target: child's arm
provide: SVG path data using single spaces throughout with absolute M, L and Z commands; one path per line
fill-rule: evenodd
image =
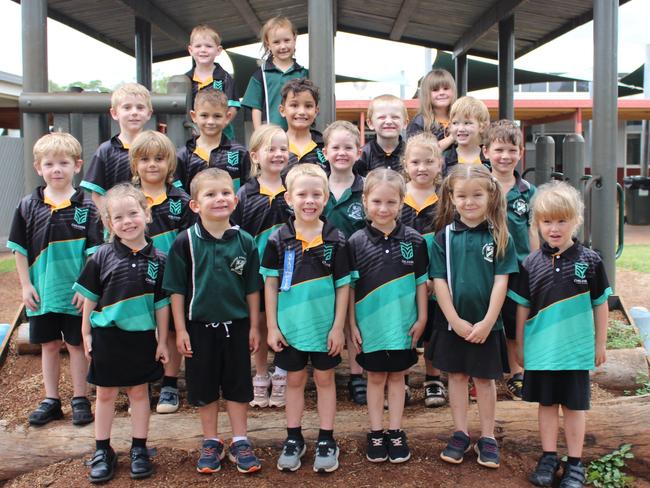
M 447 136 L 443 138 L 438 140 L 438 146 L 440 147 L 441 151 L 445 151 L 446 150 L 454 143 L 454 139 L 452 135 L 447 135 Z
M 155 310 L 155 315 L 157 327 L 157 340 L 158 342 L 155 355 L 155 359 L 160 361 L 164 364 L 168 363 L 169 356 L 169 352 L 167 348 L 167 338 L 169 327 L 169 306 L 164 306 Z
M 22 298 L 23 302 L 30 310 L 35 311 L 39 308 L 40 298 L 30 279 L 29 272 L 28 257 L 19 252 L 15 252 L 16 269 L 18 274 L 22 292 Z
M 279 352 L 289 345 L 279 329 L 277 321 L 277 311 L 279 287 L 279 281 L 278 277 L 271 276 L 267 276 L 265 280 L 264 290 L 265 296 L 265 303 L 267 323 L 267 343 L 275 352 Z
M 434 278 L 434 289 L 438 303 L 449 324 L 456 334 L 466 339 L 468 335 L 472 332 L 472 324 L 458 316 L 454 306 L 447 282 L 444 278 Z
M 193 352 L 189 335 L 186 328 L 185 315 L 185 296 L 177 293 L 172 293 L 170 297 L 171 303 L 171 309 L 174 322 L 176 337 L 176 345 L 179 353 L 185 357 L 192 357 Z
M 328 336 L 328 354 L 331 356 L 335 356 L 341 353 L 345 342 L 344 329 L 346 321 L 346 314 L 348 306 L 349 292 L 349 287 L 347 284 L 336 289 L 335 302 L 335 315 L 333 325 Z
M 494 284 L 491 292 L 489 305 L 485 318 L 475 324 L 470 334 L 465 338 L 468 342 L 477 343 L 484 343 L 491 331 L 498 318 L 504 302 L 508 287 L 508 281 L 509 275 L 495 275 L 494 280 Z
M 520 367 L 524 367 L 523 347 L 524 339 L 524 329 L 525 323 L 529 316 L 530 308 L 518 304 L 516 312 L 516 351 L 515 349 L 516 360 Z
M 251 112 L 251 116 L 254 130 L 258 128 L 262 125 L 262 111 L 258 109 L 252 107 Z
M 82 315 L 82 336 L 85 356 L 89 361 L 91 360 L 92 344 L 91 327 L 90 316 L 92 312 L 95 308 L 98 302 L 92 300 L 88 298 L 84 298 L 83 310 Z
M 420 337 L 424 331 L 427 322 L 428 306 L 427 285 L 425 281 L 416 287 L 416 299 L 418 315 L 418 318 L 409 331 L 409 334 L 412 338 L 412 343 L 411 347 L 415 348 Z
M 355 307 L 355 290 L 352 286 L 349 289 L 348 318 L 348 322 L 350 329 L 350 335 L 354 344 L 359 354 L 362 350 L 361 346 L 362 344 L 362 338 L 356 322 Z
M 596 355 L 596 366 L 600 366 L 606 362 L 606 348 L 607 332 L 609 311 L 606 299 L 603 303 L 593 308 L 593 312 L 595 325 Z
M 249 338 L 249 348 L 251 353 L 253 354 L 257 352 L 259 348 L 260 342 L 259 320 L 260 300 L 260 292 L 258 291 L 248 294 L 246 297 L 248 309 L 250 325 Z

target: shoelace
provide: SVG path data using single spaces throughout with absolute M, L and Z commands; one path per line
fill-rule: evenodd
M 283 397 L 285 393 L 285 391 L 286 385 L 273 384 L 272 389 L 271 396 L 274 397 Z
M 371 437 L 372 446 L 375 447 L 382 447 L 384 443 L 384 441 L 383 437 L 373 437 L 372 439 Z
M 167 402 L 169 403 L 173 402 L 175 394 L 173 392 L 169 391 L 161 391 L 160 396 L 160 401 L 163 402 Z
M 268 391 L 268 387 L 264 386 L 254 386 L 254 396 L 259 397 L 266 397 Z
M 426 386 L 425 391 L 425 395 L 428 396 L 444 396 L 442 388 L 438 385 L 436 384 L 431 384 Z
M 495 454 L 497 451 L 497 447 L 495 444 L 489 443 L 482 443 L 481 449 L 480 450 L 491 454 Z
M 285 443 L 284 448 L 285 454 L 288 456 L 292 456 L 296 454 L 298 450 L 298 442 L 294 440 L 287 440 Z
M 320 441 L 322 442 L 318 442 L 316 450 L 317 452 L 317 456 L 327 456 L 334 453 L 335 449 L 331 444 L 325 441 Z
M 201 456 L 202 457 L 212 457 L 216 455 L 216 447 L 211 447 L 205 446 L 207 447 L 202 447 Z
M 236 456 L 239 460 L 239 458 L 244 458 L 251 457 L 253 454 L 251 447 L 247 445 L 242 445 L 244 446 L 237 446 L 236 449 Z
M 463 451 L 466 447 L 466 443 L 465 440 L 455 436 L 454 436 L 450 439 L 449 443 L 452 447 L 458 449 L 463 449 Z
M 390 438 L 390 440 L 393 446 L 396 447 L 402 447 L 403 443 L 403 440 L 401 436 L 399 437 Z

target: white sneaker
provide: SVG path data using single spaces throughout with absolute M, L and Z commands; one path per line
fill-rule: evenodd
M 268 405 L 272 407 L 284 407 L 286 404 L 286 385 L 287 379 L 286 375 L 282 375 L 274 374 L 271 378 L 272 387 L 269 401 Z
M 254 399 L 248 404 L 252 407 L 258 406 L 256 407 L 264 408 L 269 406 L 269 388 L 271 384 L 271 378 L 268 373 L 264 376 L 256 375 L 253 379 L 253 387 Z

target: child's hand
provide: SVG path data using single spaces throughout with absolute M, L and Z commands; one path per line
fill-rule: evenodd
M 82 338 L 83 339 L 84 353 L 87 360 L 89 361 L 91 360 L 92 342 L 92 337 L 90 333 L 86 334 L 84 334 Z
M 472 328 L 472 330 L 469 335 L 465 337 L 465 340 L 472 343 L 480 344 L 484 343 L 488 336 L 491 331 L 494 324 L 484 321 L 477 322 Z
M 343 349 L 345 342 L 345 337 L 343 331 L 339 328 L 335 328 L 333 327 L 330 331 L 327 342 L 328 352 L 328 356 L 335 356 L 341 353 Z
M 599 346 L 596 348 L 596 352 L 595 363 L 597 367 L 600 366 L 606 362 L 606 348 L 603 344 L 603 346 Z
M 22 288 L 22 298 L 24 305 L 32 311 L 36 311 L 39 307 L 40 298 L 34 286 L 30 282 L 30 284 Z
M 186 330 L 182 332 L 177 332 L 176 337 L 176 344 L 178 352 L 184 357 L 192 357 L 193 353 L 190 340 L 189 335 Z
M 159 342 L 156 349 L 155 357 L 156 361 L 159 361 L 164 364 L 168 364 L 167 363 L 169 359 L 169 352 L 166 344 L 165 343 L 161 343 Z
M 258 351 L 260 343 L 260 334 L 259 329 L 255 328 L 251 328 L 249 334 L 249 349 L 251 354 L 255 354 Z
M 430 280 L 430 279 L 426 281 L 427 292 L 427 296 L 429 297 L 433 296 L 435 292 L 434 287 L 433 280 Z
M 83 310 L 83 306 L 85 298 L 80 293 L 76 292 L 73 296 L 72 302 L 71 302 L 76 309 L 80 312 L 84 311 Z
M 412 338 L 411 344 L 411 348 L 415 348 L 419 339 L 424 331 L 427 322 L 418 320 L 413 325 L 409 330 L 409 334 Z
M 450 327 L 451 325 L 453 331 L 462 338 L 466 339 L 472 331 L 473 327 L 472 324 L 465 320 L 460 319 L 456 322 L 450 322 Z
M 269 328 L 267 335 L 267 342 L 269 347 L 275 352 L 280 352 L 286 347 L 288 347 L 288 344 L 279 329 L 280 328 L 274 327 L 276 328 Z
M 359 330 L 357 326 L 352 324 L 350 324 L 350 334 L 351 338 L 356 350 L 357 350 L 357 354 L 362 352 L 362 338 Z

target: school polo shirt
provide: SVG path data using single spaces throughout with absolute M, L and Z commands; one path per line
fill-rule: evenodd
M 155 247 L 167 255 L 174 240 L 179 232 L 187 228 L 195 222 L 195 215 L 189 207 L 190 196 L 182 190 L 168 185 L 167 192 L 158 199 L 154 201 L 149 201 L 152 221 L 147 225 L 147 234 L 152 240 Z
M 346 189 L 338 200 L 335 197 L 331 192 L 323 213 L 329 223 L 341 231 L 347 239 L 355 232 L 365 227 L 365 215 L 362 202 L 363 187 L 364 181 L 361 176 L 355 174 L 355 178 L 350 188 Z
M 98 303 L 90 316 L 91 325 L 98 328 L 117 327 L 126 331 L 147 331 L 156 329 L 155 311 L 168 305 L 170 300 L 162 288 L 162 283 L 165 265 L 165 255 L 154 247 L 150 239 L 147 239 L 147 246 L 135 252 L 122 243 L 118 237 L 114 237 L 113 241 L 102 245 L 86 264 L 73 288 L 85 297 Z
M 525 180 L 515 171 L 514 174 L 516 179 L 515 183 L 506 196 L 507 206 L 507 223 L 510 234 L 514 242 L 518 262 L 521 264 L 530 252 L 530 243 L 529 234 L 531 215 L 531 211 L 530 202 L 536 191 L 535 187 Z
M 524 261 L 519 275 L 513 278 L 508 296 L 518 303 L 530 309 L 524 329 L 524 369 L 529 370 L 589 370 L 595 368 L 595 326 L 593 316 L 593 308 L 606 302 L 612 291 L 608 283 L 603 263 L 597 253 L 575 242 L 573 246 L 562 253 L 544 243 L 540 249 L 530 254 Z
M 345 236 L 337 229 L 328 223 L 324 223 L 321 239 L 311 247 L 307 247 L 297 238 L 293 218 L 270 236 L 262 261 L 260 272 L 265 278 L 277 277 L 279 281 L 279 291 L 277 309 L 277 320 L 279 328 L 289 345 L 301 351 L 328 352 L 327 339 L 335 318 L 335 302 L 336 288 L 349 284 L 350 278 Z
M 414 119 L 408 124 L 406 132 L 407 134 L 407 139 L 411 137 L 420 133 L 425 132 L 424 123 L 424 116 L 420 113 L 414 117 Z M 446 129 L 448 125 L 448 121 L 446 122 L 435 122 L 429 127 L 428 131 L 432 134 L 439 140 L 443 139 L 446 135 Z
M 394 230 L 387 236 L 370 225 L 354 233 L 348 241 L 352 281 L 352 285 L 355 289 L 355 307 L 356 321 L 362 336 L 362 351 L 366 353 L 382 350 L 398 350 L 411 349 L 411 338 L 408 333 L 418 317 L 416 297 L 416 288 L 427 281 L 428 260 L 426 244 L 423 237 L 415 230 L 398 222 Z
M 385 152 L 375 139 L 367 143 L 363 146 L 361 155 L 354 168 L 356 173 L 364 177 L 371 171 L 378 168 L 387 168 L 392 169 L 398 172 L 402 172 L 403 168 L 401 160 L 404 149 L 405 143 L 400 135 L 398 144 L 394 151 L 390 153 Z
M 267 241 L 273 232 L 287 222 L 292 212 L 284 198 L 285 189 L 273 195 L 260 188 L 259 180 L 253 178 L 239 189 L 237 196 L 239 201 L 230 219 L 234 225 L 238 225 L 254 237 L 260 256 L 263 256 Z
M 323 153 L 324 141 L 321 133 L 314 129 L 310 129 L 310 132 L 312 140 L 311 144 L 306 148 L 302 154 L 299 154 L 297 148 L 290 143 L 289 146 L 289 160 L 286 172 L 293 166 L 297 164 L 308 163 L 316 164 L 324 170 L 328 176 L 330 173 L 330 166 L 329 162 Z
M 308 78 L 309 74 L 308 70 L 300 65 L 294 59 L 294 64 L 286 71 L 282 71 L 273 64 L 271 56 L 264 64 L 264 75 L 261 67 L 256 70 L 251 77 L 241 103 L 244 106 L 262 111 L 262 121 L 277 124 L 286 131 L 288 127 L 285 118 L 280 115 L 279 108 L 282 100 L 281 93 L 282 88 L 287 81 L 297 78 Z M 266 113 L 267 102 L 266 104 L 267 95 L 270 114 Z
M 455 220 L 445 230 L 436 233 L 432 249 L 430 273 L 431 277 L 446 279 L 451 291 L 454 308 L 461 318 L 473 324 L 484 319 L 489 307 L 490 298 L 494 284 L 494 275 L 509 275 L 518 271 L 515 249 L 510 237 L 504 256 L 498 256 L 495 243 L 487 221 L 471 229 L 459 220 Z M 450 229 L 449 240 L 451 270 L 447 269 L 446 233 Z M 500 330 L 504 327 L 500 314 L 492 330 Z
M 163 286 L 170 294 L 182 294 L 185 298 L 185 313 L 188 320 L 206 323 L 243 319 L 249 316 L 247 296 L 260 290 L 263 286 L 259 271 L 259 256 L 253 238 L 246 232 L 236 226 L 226 230 L 221 239 L 214 238 L 204 227 L 199 219 L 194 225 L 179 234 L 170 251 L 168 257 Z
M 94 154 L 89 166 L 80 185 L 84 189 L 98 194 L 103 195 L 114 186 L 123 182 L 130 182 L 132 176 L 129 155 L 129 146 L 123 145 L 117 135 L 102 143 Z
M 453 168 L 459 164 L 483 164 L 487 169 L 491 170 L 490 160 L 484 157 L 482 149 L 479 155 L 480 160 L 475 162 L 460 162 L 457 151 L 457 145 L 452 145 L 445 153 L 445 158 L 443 171 L 443 175 L 446 176 Z
M 189 140 L 184 147 L 177 149 L 177 165 L 175 187 L 179 183 L 189 195 L 190 189 L 190 183 L 196 174 L 206 168 L 213 167 L 225 170 L 232 177 L 235 193 L 247 181 L 250 171 L 250 156 L 245 147 L 238 143 L 229 139 L 224 132 L 221 139 L 219 147 L 212 150 L 209 154 L 201 148 L 197 147 L 195 138 Z
M 413 228 L 421 234 L 427 243 L 427 247 L 430 248 L 433 241 L 434 229 L 434 221 L 437 211 L 438 196 L 434 192 L 423 204 L 420 208 L 411 195 L 407 194 L 404 200 L 404 204 L 402 208 L 401 219 L 401 223 Z
M 77 189 L 66 204 L 56 207 L 47 202 L 44 197 L 44 187 L 36 187 L 32 193 L 21 200 L 15 211 L 7 243 L 8 248 L 27 257 L 30 281 L 38 293 L 40 300 L 37 311 L 26 309 L 27 316 L 35 316 L 53 312 L 80 316 L 79 311 L 71 304 L 74 293 L 72 286 L 79 274 L 88 256 L 96 251 L 103 241 L 98 212 L 90 197 L 86 196 L 83 190 Z

